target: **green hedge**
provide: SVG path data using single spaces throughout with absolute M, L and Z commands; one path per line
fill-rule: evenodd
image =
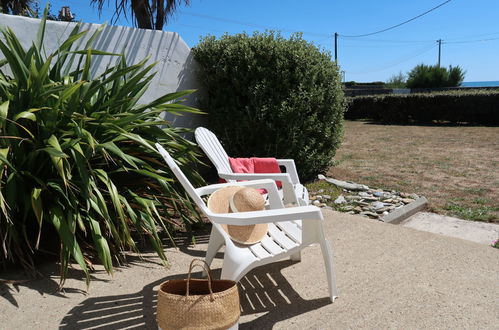
M 299 34 L 287 39 L 274 32 L 252 34 L 223 35 L 219 40 L 212 36 L 204 38 L 197 47 L 193 49 L 195 58 L 201 67 L 199 77 L 206 95 L 201 100 L 199 107 L 208 113 L 210 127 L 222 141 L 229 155 L 235 157 L 265 157 L 294 158 L 301 178 L 306 180 L 328 169 L 335 152 L 341 141 L 345 103 L 337 65 L 332 61 L 329 53 L 321 52 L 317 47 L 302 39 Z
M 400 124 L 415 123 L 428 123 L 436 121 L 442 121 L 454 123 L 468 123 L 490 125 L 499 125 L 499 90 L 476 91 L 451 91 L 431 93 L 378 95 L 353 97 L 349 99 L 347 112 L 345 114 L 345 119 L 369 119 L 386 123 L 396 123 Z

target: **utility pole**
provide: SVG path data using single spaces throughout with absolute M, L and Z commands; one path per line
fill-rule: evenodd
M 438 58 L 437 67 L 440 67 L 441 57 L 441 46 L 442 40 L 440 39 L 437 40 L 438 44 Z
M 335 62 L 338 62 L 337 55 L 337 45 L 338 33 L 335 32 L 334 37 L 334 44 L 335 58 Z

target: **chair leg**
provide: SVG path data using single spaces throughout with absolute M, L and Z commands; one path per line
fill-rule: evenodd
M 300 251 L 296 253 L 291 255 L 290 258 L 291 261 L 300 262 L 301 260 L 301 251 Z
M 205 262 L 210 266 L 216 254 L 224 244 L 224 239 L 222 235 L 214 228 L 212 226 L 211 234 L 209 240 L 208 246 L 205 259 Z M 202 274 L 203 276 L 207 276 L 206 272 L 203 270 Z
M 327 278 L 328 282 L 329 292 L 330 298 L 332 302 L 338 297 L 336 285 L 336 281 L 334 268 L 333 261 L 333 256 L 330 244 L 326 239 L 322 239 L 320 243 L 325 265 Z
M 249 271 L 254 267 L 251 267 L 252 263 L 250 260 L 246 260 L 239 254 L 237 250 L 232 250 L 230 246 L 227 246 L 225 251 L 224 258 L 221 275 L 220 279 L 225 279 L 232 280 L 237 282 Z

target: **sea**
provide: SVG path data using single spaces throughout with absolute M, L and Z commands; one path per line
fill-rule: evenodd
M 499 81 L 477 81 L 473 82 L 463 82 L 461 85 L 461 87 L 499 87 Z

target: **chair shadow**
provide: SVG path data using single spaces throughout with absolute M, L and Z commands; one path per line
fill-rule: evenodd
M 288 260 L 260 267 L 247 274 L 239 283 L 239 290 L 241 306 L 241 315 L 247 315 L 264 312 L 265 314 L 252 321 L 240 324 L 240 329 L 271 329 L 274 324 L 282 320 L 290 318 L 324 306 L 330 303 L 329 297 L 310 300 L 305 300 L 294 290 L 281 273 L 282 269 L 290 266 L 294 263 Z M 187 273 L 170 276 L 146 285 L 141 291 L 136 293 L 90 298 L 86 299 L 69 311 L 60 323 L 60 329 L 120 329 L 124 328 L 133 329 L 157 329 L 156 319 L 156 311 L 157 295 L 154 289 L 166 280 L 177 279 L 183 279 L 187 278 Z M 216 269 L 212 271 L 215 278 L 220 278 L 221 269 Z M 195 250 L 187 250 L 196 257 L 199 251 Z M 199 277 L 200 271 L 193 275 Z
M 239 284 L 239 288 L 241 308 L 241 316 L 259 313 L 267 313 L 251 321 L 239 324 L 240 329 L 272 329 L 277 322 L 291 318 L 322 307 L 331 303 L 329 296 L 315 299 L 307 300 L 302 298 L 293 288 L 282 274 L 283 269 L 297 263 L 289 260 L 282 261 L 260 267 L 253 270 L 240 280 Z

